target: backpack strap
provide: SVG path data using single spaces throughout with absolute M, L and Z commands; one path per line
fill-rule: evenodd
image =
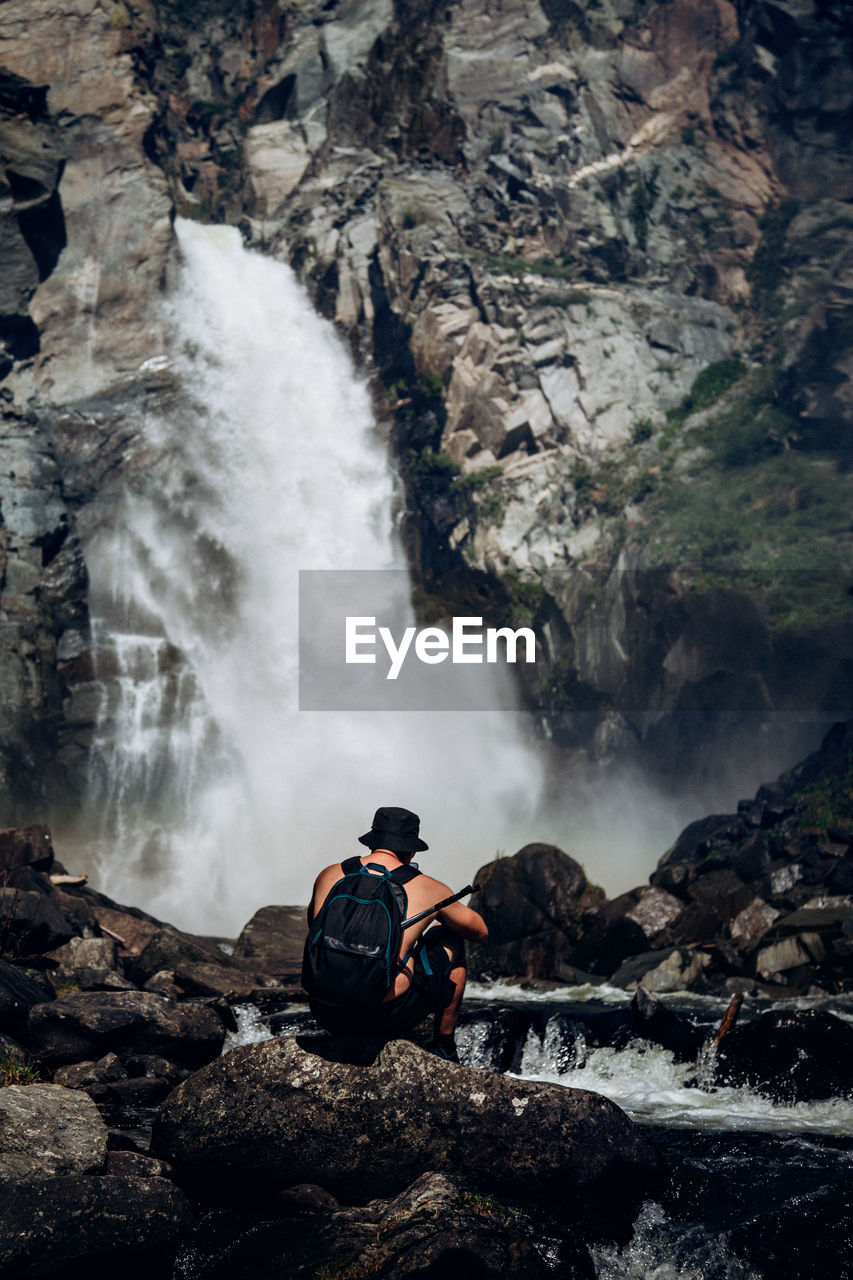
M 341 865 L 344 876 L 356 874 L 369 869 L 383 873 L 391 878 L 397 883 L 402 885 L 407 883 L 422 873 L 418 868 L 410 866 L 402 866 L 391 871 L 379 864 L 362 864 L 360 855 L 356 855 L 343 861 Z
M 423 873 L 417 868 L 410 865 L 397 868 L 390 873 L 392 878 L 399 884 L 404 885 Z

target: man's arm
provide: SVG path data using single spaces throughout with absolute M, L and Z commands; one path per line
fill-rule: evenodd
M 460 937 L 471 941 L 482 942 L 488 938 L 488 929 L 485 922 L 480 914 L 460 902 L 456 902 L 441 910 L 437 915 L 438 919 Z
M 332 885 L 340 878 L 341 870 L 340 864 L 333 864 L 323 869 L 319 874 L 314 884 L 311 899 L 307 911 L 307 922 L 309 929 L 317 913 L 324 902 Z

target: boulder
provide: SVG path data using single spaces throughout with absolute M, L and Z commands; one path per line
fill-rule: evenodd
M 395 1040 L 378 1050 L 362 1043 L 360 1060 L 354 1061 L 353 1043 L 326 1037 L 284 1038 L 237 1048 L 190 1077 L 165 1101 L 154 1129 L 151 1151 L 173 1164 L 182 1179 L 213 1190 L 225 1180 L 248 1191 L 311 1181 L 352 1202 L 398 1192 L 427 1170 L 463 1174 L 478 1190 L 557 1203 L 568 1217 L 596 1205 L 629 1215 L 633 1188 L 642 1183 L 646 1195 L 659 1165 L 654 1149 L 618 1107 L 599 1095 L 444 1064 L 413 1043 Z
M 6 939 L 6 949 L 13 949 L 17 954 L 26 955 L 48 951 L 62 945 L 81 931 L 75 920 L 61 909 L 53 895 L 15 887 L 0 887 L 0 919 L 3 923 L 3 932 Z
M 851 1274 L 849 1260 L 853 1255 L 853 1193 L 848 1180 L 834 1185 L 799 1189 L 797 1194 L 779 1204 L 757 1206 L 745 1221 L 737 1225 L 730 1235 L 731 1246 L 763 1276 L 784 1276 L 786 1280 L 811 1280 L 815 1277 L 838 1277 L 843 1280 Z
M 182 1192 L 163 1177 L 91 1176 L 69 1175 L 28 1181 L 10 1189 L 0 1204 L 0 1271 L 4 1276 L 26 1278 L 52 1274 L 59 1268 L 78 1259 L 97 1261 L 101 1268 L 109 1260 L 109 1274 L 139 1274 L 139 1263 L 147 1262 L 147 1275 L 170 1275 L 175 1240 L 191 1219 L 191 1209 Z M 100 1268 L 73 1274 L 105 1274 Z
M 639 986 L 631 1005 L 631 1015 L 633 1030 L 637 1036 L 651 1041 L 672 1052 L 676 1061 L 691 1061 L 695 1059 L 705 1039 L 704 1034 L 688 1020 L 667 1007 L 651 993 Z
M 163 927 L 161 923 L 128 909 L 123 909 L 116 905 L 105 905 L 99 901 L 93 906 L 93 912 L 100 928 L 119 943 L 125 956 L 138 956 L 148 943 Z
M 159 1054 L 191 1067 L 208 1062 L 220 1052 L 225 1034 L 223 1023 L 214 1011 L 201 1004 L 180 1004 L 149 992 L 122 991 L 118 992 L 83 992 L 64 995 L 49 1004 L 37 1005 L 30 1011 L 27 1028 L 27 1043 L 38 1057 L 49 1063 L 73 1062 L 101 1056 L 109 1051 Z
M 54 860 L 54 852 L 48 827 L 44 824 L 35 824 L 22 828 L 9 828 L 0 830 L 0 873 L 13 867 L 25 865 L 48 871 Z
M 201 963 L 224 967 L 229 965 L 229 958 L 217 943 L 209 938 L 184 933 L 169 926 L 164 926 L 152 935 L 132 964 L 131 976 L 138 985 L 142 985 L 156 973 L 162 970 L 175 970 L 185 964 Z
M 94 1103 L 84 1094 L 53 1084 L 34 1084 L 25 1086 L 13 1085 L 0 1089 L 0 1182 L 5 1200 L 10 1185 L 35 1179 L 93 1172 L 103 1168 L 107 1146 L 107 1129 Z
M 187 1077 L 189 1070 L 156 1055 L 120 1056 L 109 1052 L 96 1062 L 84 1061 L 58 1068 L 54 1074 L 54 1083 L 81 1090 L 97 1102 L 136 1107 L 154 1106 L 166 1096 L 174 1086 Z
M 303 907 L 272 905 L 261 908 L 244 927 L 234 948 L 234 959 L 251 962 L 252 967 L 270 974 L 297 974 L 301 971 L 303 950 L 307 931 L 306 913 Z
M 0 1031 L 0 1076 L 1 1078 L 5 1069 L 28 1066 L 32 1059 L 27 1049 L 13 1038 Z
M 54 993 L 52 985 L 43 974 L 37 971 L 0 961 L 0 1030 L 20 1031 L 25 1026 L 29 1011 L 34 1006 L 53 999 Z
M 853 1027 L 828 1011 L 811 1009 L 799 1011 L 773 1010 L 764 1013 L 754 1021 L 735 1027 L 719 1044 L 717 1059 L 717 1078 L 723 1083 L 749 1086 L 779 1101 L 794 1102 L 842 1096 L 853 1096 Z
M 518 1209 L 477 1193 L 469 1183 L 449 1174 L 429 1172 L 390 1201 L 375 1201 L 365 1207 L 343 1208 L 318 1186 L 298 1185 L 281 1193 L 289 1214 L 268 1222 L 224 1212 L 206 1214 L 188 1235 L 178 1258 L 179 1271 L 198 1280 L 225 1280 L 234 1276 L 287 1276 L 289 1280 L 312 1280 L 317 1276 L 363 1277 L 380 1275 L 388 1280 L 413 1280 L 439 1276 L 512 1277 L 516 1280 L 536 1280 L 557 1274 L 565 1280 L 592 1280 L 596 1271 L 577 1231 L 570 1233 L 551 1223 L 544 1242 L 542 1224 Z
M 608 905 L 594 915 L 593 921 L 569 956 L 569 962 L 573 966 L 600 976 L 609 976 L 629 957 L 647 950 L 648 940 L 642 926 L 634 920 L 622 915 L 610 913 Z
M 613 985 L 633 991 L 641 986 L 653 993 L 686 990 L 691 986 L 710 963 L 710 957 L 706 952 L 681 950 L 676 948 L 641 954 L 625 961 L 611 978 Z
M 489 928 L 489 941 L 469 948 L 469 970 L 473 975 L 494 977 L 519 975 L 536 978 L 553 978 L 560 964 L 566 962 L 579 936 L 582 914 L 603 902 L 604 894 L 600 888 L 590 885 L 581 865 L 553 845 L 529 844 L 512 857 L 497 859 L 479 870 L 475 878 L 482 890 L 471 898 L 471 906 L 481 913 Z
M 132 985 L 117 968 L 116 942 L 109 938 L 83 938 L 75 937 L 63 946 L 49 953 L 49 958 L 57 962 L 57 968 L 52 971 L 55 988 L 61 991 L 64 984 L 69 983 L 81 990 L 122 989 L 132 989 Z

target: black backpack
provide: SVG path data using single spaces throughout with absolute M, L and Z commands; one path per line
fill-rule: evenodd
M 353 856 L 342 863 L 343 877 L 334 884 L 310 928 L 303 956 L 302 984 L 309 995 L 334 1004 L 376 1004 L 381 1003 L 398 972 L 402 931 L 408 900 L 403 886 L 421 873 L 413 866 L 402 866 L 391 871 L 377 863 L 362 865 L 360 857 Z

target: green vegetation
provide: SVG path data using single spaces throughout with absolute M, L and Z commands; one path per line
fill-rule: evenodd
M 477 519 L 493 524 L 500 524 L 504 517 L 506 506 L 504 494 L 497 483 L 503 475 L 503 469 L 498 465 L 491 465 L 471 472 L 466 475 L 457 477 L 453 482 L 453 487 L 459 492 L 469 497 L 478 494 L 474 513 Z
M 646 418 L 642 418 L 635 423 L 632 429 L 631 439 L 633 444 L 638 444 L 647 441 L 653 433 L 653 425 L 650 419 Z
M 520 278 L 525 275 L 532 274 L 548 278 L 573 279 L 577 272 L 577 265 L 572 255 L 564 255 L 560 258 L 541 257 L 529 261 L 517 255 L 493 254 L 480 253 L 476 255 L 478 261 L 488 270 L 496 274 L 505 274 Z
M 415 228 L 419 223 L 419 219 L 417 213 L 411 209 L 407 209 L 403 211 L 401 225 L 403 230 L 410 230 Z
M 409 466 L 410 470 L 421 477 L 432 476 L 455 478 L 459 476 L 461 470 L 446 451 L 435 451 L 431 446 L 427 446 L 417 454 L 412 452 L 409 457 Z
M 638 247 L 642 252 L 646 251 L 648 238 L 649 216 L 659 193 L 659 189 L 656 182 L 658 170 L 655 166 L 651 171 L 647 179 L 641 176 L 634 187 L 629 208 L 629 215 L 633 226 Z
M 441 375 L 432 370 L 427 370 L 421 374 L 419 379 L 418 388 L 423 399 L 428 401 L 433 400 L 441 400 L 443 395 L 443 381 Z
M 714 362 L 699 373 L 693 383 L 690 391 L 680 405 L 668 411 L 666 415 L 668 422 L 677 430 L 691 413 L 707 408 L 722 396 L 746 372 L 746 368 L 738 356 Z M 668 435 L 666 443 L 673 438 Z
M 518 573 L 506 573 L 502 576 L 501 581 L 511 601 L 513 619 L 522 623 L 531 622 L 538 612 L 545 598 L 545 589 L 538 580 L 523 579 Z
M 550 293 L 542 295 L 537 304 L 543 307 L 566 308 L 576 305 L 588 305 L 591 297 L 590 293 L 582 290 L 571 289 L 563 293 Z
M 752 287 L 754 302 L 770 314 L 776 314 L 781 308 L 779 290 L 785 275 L 784 251 L 789 227 L 799 210 L 799 203 L 793 199 L 785 199 L 765 212 L 761 220 L 762 238 L 747 270 L 747 279 Z
M 825 838 L 831 826 L 847 826 L 853 819 L 853 754 L 848 759 L 846 774 L 833 776 L 829 775 L 793 794 L 792 799 L 798 808 L 793 829 L 795 834 L 815 833 Z
M 26 1063 L 16 1058 L 4 1055 L 0 1060 L 0 1087 L 15 1085 L 29 1085 L 41 1082 L 41 1070 L 38 1064 L 32 1062 Z

